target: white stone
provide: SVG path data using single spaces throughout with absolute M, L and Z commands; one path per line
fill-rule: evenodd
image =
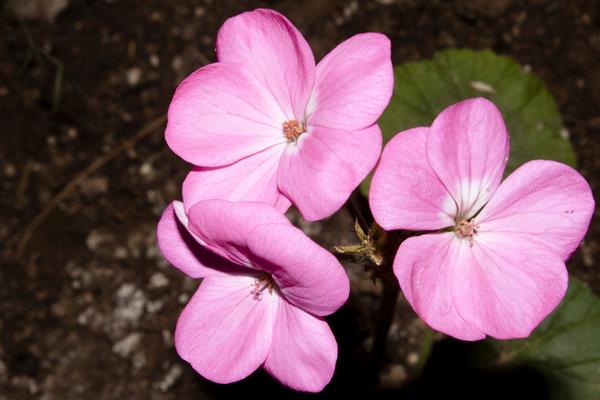
M 130 68 L 126 73 L 126 75 L 127 83 L 131 86 L 136 86 L 141 80 L 142 75 L 142 71 L 141 68 L 137 67 L 132 67 L 134 68 Z
M 132 354 L 139 346 L 142 336 L 139 332 L 135 332 L 126 336 L 120 340 L 113 344 L 112 349 L 113 352 L 125 358 Z
M 156 289 L 164 287 L 168 285 L 169 281 L 167 277 L 163 274 L 159 272 L 157 272 L 152 275 L 150 279 L 149 286 L 152 289 Z
M 183 372 L 183 368 L 178 364 L 174 364 L 169 370 L 162 380 L 158 383 L 158 387 L 161 391 L 166 392 L 174 385 L 181 376 Z

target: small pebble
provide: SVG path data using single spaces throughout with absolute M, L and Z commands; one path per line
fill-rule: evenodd
M 392 364 L 386 372 L 382 374 L 380 378 L 381 384 L 384 388 L 398 388 L 402 386 L 405 382 L 407 378 L 407 374 L 406 370 L 404 366 L 400 364 Z
M 183 65 L 183 60 L 181 56 L 176 56 L 172 59 L 171 66 L 173 70 L 173 71 L 178 72 L 180 71 Z
M 83 194 L 90 198 L 92 198 L 105 193 L 108 191 L 109 183 L 109 179 L 105 176 L 100 176 L 96 177 L 87 178 L 80 183 L 80 189 Z
M 165 275 L 159 272 L 157 272 L 152 275 L 150 279 L 149 286 L 152 289 L 156 289 L 164 287 L 168 285 L 169 281 Z
M 149 60 L 151 66 L 156 68 L 157 67 L 160 65 L 160 61 L 159 57 L 155 54 L 151 54 Z
M 206 13 L 206 9 L 203 7 L 199 7 L 201 6 L 194 8 L 194 13 L 195 17 L 199 17 L 197 18 L 203 17 Z
M 152 164 L 148 162 L 144 162 L 140 167 L 139 170 L 139 174 L 144 177 L 148 177 L 153 171 L 153 169 Z
M 70 127 L 66 129 L 67 136 L 69 139 L 73 139 L 77 138 L 78 134 L 78 130 L 77 129 L 73 127 Z
M 111 234 L 101 230 L 94 229 L 87 234 L 86 241 L 86 245 L 88 249 L 94 252 L 98 250 L 103 243 L 109 242 L 113 239 Z
M 142 70 L 138 67 L 132 67 L 134 68 L 130 68 L 126 73 L 126 76 L 127 82 L 131 87 L 135 86 L 140 82 L 142 74 Z
M 128 256 L 128 252 L 126 248 L 122 246 L 119 246 L 115 248 L 114 257 L 117 259 L 122 260 L 127 258 Z
M 174 364 L 169 370 L 162 380 L 158 383 L 158 387 L 161 391 L 166 392 L 174 385 L 181 376 L 183 372 L 183 368 L 178 364 Z
M 9 177 L 11 177 L 15 176 L 16 172 L 16 169 L 14 165 L 9 163 L 7 163 L 4 168 L 4 170 L 5 174 Z
M 417 353 L 411 352 L 413 353 L 409 353 L 407 357 L 407 361 L 408 365 L 412 366 L 416 365 L 419 361 L 419 356 Z
M 141 334 L 137 332 L 133 332 L 126 336 L 112 345 L 112 350 L 114 353 L 126 358 L 131 354 L 138 348 L 142 338 Z
M 189 299 L 189 295 L 183 293 L 178 296 L 178 302 L 181 304 L 186 304 Z
M 146 311 L 151 314 L 153 314 L 159 311 L 163 308 L 164 303 L 160 300 L 155 300 L 157 301 L 149 302 L 146 305 Z

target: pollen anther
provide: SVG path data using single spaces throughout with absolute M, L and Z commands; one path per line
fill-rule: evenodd
M 478 232 L 479 226 L 474 223 L 464 219 L 458 221 L 454 228 L 455 234 L 460 238 L 468 238 L 471 242 L 474 237 Z
M 251 293 L 253 294 L 255 300 L 261 300 L 264 292 L 266 289 L 271 295 L 275 288 L 275 284 L 271 276 L 266 275 L 256 279 L 253 285 L 253 289 Z
M 288 141 L 296 141 L 300 135 L 306 131 L 302 125 L 298 121 L 294 120 L 290 120 L 282 123 L 283 132 L 285 136 Z

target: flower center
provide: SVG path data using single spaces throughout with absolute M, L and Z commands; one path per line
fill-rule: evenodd
M 306 132 L 305 128 L 297 121 L 293 119 L 282 123 L 283 132 L 288 141 L 297 141 L 298 137 L 303 133 Z
M 460 219 L 457 223 L 454 228 L 454 232 L 458 238 L 467 238 L 471 241 L 478 232 L 479 226 L 465 219 Z
M 253 294 L 255 300 L 261 300 L 264 293 L 266 290 L 271 295 L 276 288 L 276 285 L 271 275 L 269 274 L 264 274 L 257 278 L 252 286 L 253 288 L 251 293 Z

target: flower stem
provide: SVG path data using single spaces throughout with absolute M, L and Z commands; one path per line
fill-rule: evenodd
M 434 336 L 435 332 L 430 328 L 426 326 L 423 336 L 421 346 L 419 353 L 419 359 L 414 371 L 414 377 L 416 378 L 421 376 L 425 368 L 428 359 L 431 354 L 432 349 L 434 341 Z
M 394 318 L 399 290 L 399 286 L 397 281 L 393 275 L 393 270 L 389 264 L 384 267 L 387 274 L 381 279 L 383 286 L 379 307 L 379 313 L 375 331 L 373 344 L 371 352 L 371 361 L 372 381 L 375 386 L 379 383 L 379 373 L 385 358 L 386 346 L 389 330 Z
M 373 221 L 373 218 L 370 212 L 368 204 L 364 196 L 356 189 L 351 195 L 345 205 L 353 220 L 358 221 L 360 225 L 366 233 L 368 231 L 370 226 Z

